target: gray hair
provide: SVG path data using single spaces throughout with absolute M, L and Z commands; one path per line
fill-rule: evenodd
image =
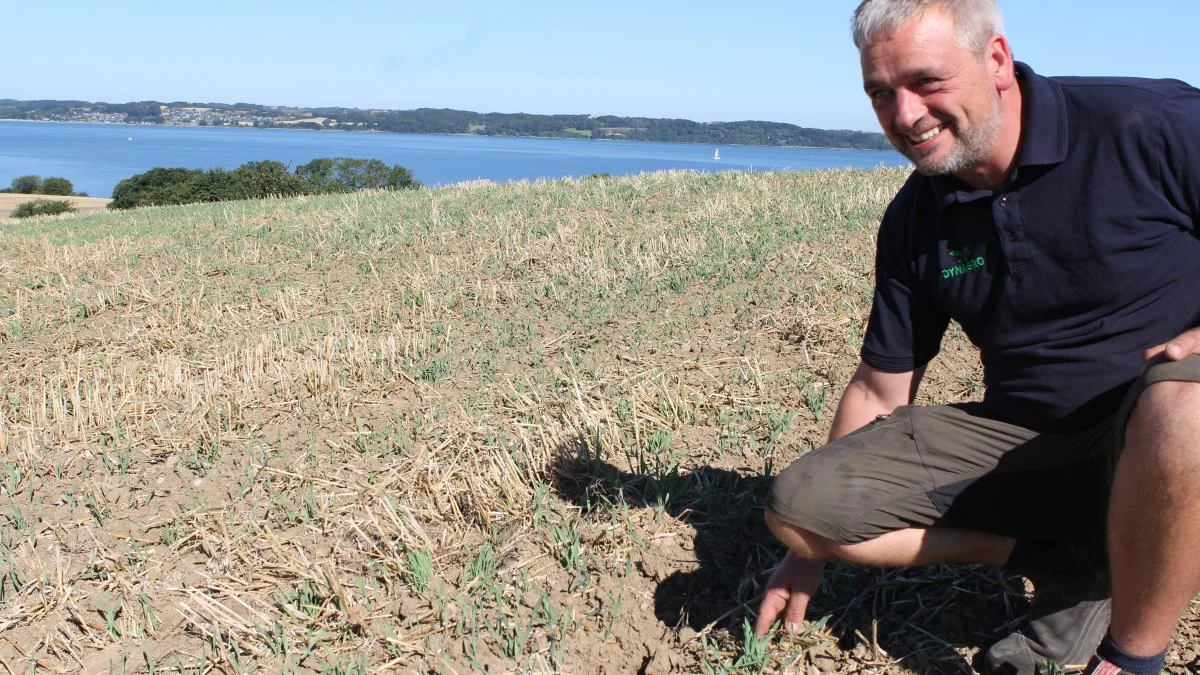
M 934 8 L 943 10 L 952 18 L 956 29 L 956 41 L 959 46 L 977 55 L 982 54 L 991 38 L 996 35 L 1003 35 L 1003 21 L 995 0 L 863 0 L 855 12 L 852 22 L 852 33 L 855 46 L 860 50 L 872 42 L 891 33 L 907 22 Z

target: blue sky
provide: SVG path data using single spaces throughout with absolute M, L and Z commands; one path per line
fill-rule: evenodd
M 848 19 L 856 3 L 828 0 L 662 1 L 586 3 L 540 0 L 509 2 L 340 3 L 306 0 L 278 3 L 220 0 L 180 3 L 128 0 L 120 2 L 22 2 L 7 10 L 0 55 L 5 65 L 0 98 L 249 102 L 280 105 L 396 108 L 445 107 L 487 112 L 586 113 L 688 118 L 702 121 L 773 120 L 814 127 L 876 130 L 876 124 L 862 92 L 857 55 L 848 37 Z M 1144 0 L 1137 2 L 1054 0 L 999 0 L 1016 56 L 1044 74 L 1164 75 L 1200 84 L 1200 39 L 1195 38 L 1200 6 L 1195 0 Z

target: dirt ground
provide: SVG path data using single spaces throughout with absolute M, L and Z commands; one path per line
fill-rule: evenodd
M 59 200 L 69 201 L 76 210 L 77 214 L 83 214 L 104 212 L 111 199 L 103 198 L 44 195 L 35 195 L 4 193 L 0 193 L 0 221 L 10 217 L 12 213 L 20 204 L 38 199 Z

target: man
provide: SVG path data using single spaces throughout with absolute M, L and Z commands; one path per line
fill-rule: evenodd
M 802 622 L 808 601 L 819 588 L 822 560 L 834 559 L 883 566 L 978 562 L 1018 571 L 1034 580 L 1035 594 L 1028 623 L 985 653 L 986 672 L 1036 673 L 1073 665 L 1098 673 L 1159 673 L 1171 635 L 1200 586 L 1200 363 L 1200 130 L 1200 92 L 1178 81 L 1119 78 L 1044 78 L 1013 59 L 994 0 L 864 0 L 852 23 L 866 90 L 886 136 L 917 168 L 885 213 L 878 238 L 875 297 L 859 365 L 840 401 L 828 444 L 793 463 L 773 483 L 766 516 L 769 527 L 790 550 L 768 584 L 756 628 L 763 635 L 778 619 L 788 630 Z M 982 403 L 931 407 L 909 406 L 950 319 L 957 320 L 981 351 L 987 389 Z

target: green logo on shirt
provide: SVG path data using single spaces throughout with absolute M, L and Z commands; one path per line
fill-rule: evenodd
M 948 254 L 955 260 L 957 264 L 941 271 L 943 279 L 949 279 L 967 274 L 983 268 L 986 264 L 984 257 L 980 256 L 974 257 L 972 252 L 965 249 L 956 250 L 952 249 L 948 249 Z

